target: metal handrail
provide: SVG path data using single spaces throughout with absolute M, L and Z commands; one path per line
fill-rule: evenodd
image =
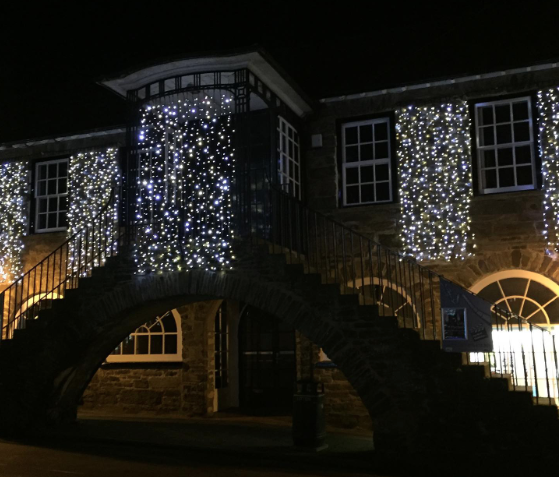
M 268 179 L 262 181 L 249 179 L 248 188 L 243 189 L 244 196 L 238 202 L 237 227 L 239 236 L 265 242 L 288 258 L 288 263 L 304 265 L 307 272 L 318 273 L 326 284 L 337 284 L 342 293 L 362 296 L 361 304 L 376 306 L 379 315 L 396 317 L 400 327 L 416 329 L 423 339 L 441 339 L 438 329 L 441 321 L 438 291 L 438 283 L 443 277 L 412 258 L 383 245 L 322 213 L 308 208 L 297 198 Z M 102 265 L 107 257 L 117 254 L 121 240 L 131 246 L 143 237 L 135 233 L 140 225 L 128 226 L 121 235 L 112 208 L 118 201 L 117 189 L 113 189 L 108 201 L 91 223 L 76 232 L 51 253 L 0 293 L 1 328 L 0 340 L 12 337 L 15 330 L 23 328 L 41 310 L 50 308 L 53 298 L 63 298 L 67 289 L 77 288 L 80 277 L 89 276 L 94 267 Z M 529 330 L 532 342 L 531 350 L 522 346 L 517 351 L 511 344 L 508 351 L 500 348 L 484 355 L 483 362 L 489 362 L 491 370 L 500 374 L 512 374 L 514 388 L 535 385 L 535 397 L 540 398 L 539 380 L 545 379 L 546 394 L 549 400 L 559 396 L 557 385 L 559 380 L 555 336 L 508 310 L 492 305 L 494 324 L 497 330 Z M 540 332 L 543 351 L 543 367 L 536 362 L 537 351 L 534 342 L 535 331 Z M 553 351 L 544 351 L 550 340 L 544 336 L 551 337 Z M 473 293 L 457 285 L 465 293 Z
M 0 294 L 0 341 L 7 338 L 11 338 L 15 329 L 25 328 L 26 320 L 32 318 L 39 310 L 47 308 L 50 301 L 56 297 L 60 298 L 64 296 L 66 289 L 77 287 L 77 279 L 81 276 L 86 276 L 94 266 L 104 260 L 109 255 L 108 251 L 116 253 L 115 242 L 105 235 L 111 223 L 115 233 L 118 227 L 112 209 L 118 201 L 118 187 L 112 189 L 108 200 L 91 222 L 74 233 L 53 251 L 21 276 L 17 278 L 5 289 Z M 95 235 L 96 230 L 98 233 L 97 238 L 100 242 L 96 244 Z M 33 299 L 32 303 L 28 302 Z
M 395 251 L 335 220 L 325 214 L 312 210 L 291 194 L 274 183 L 264 174 L 265 180 L 252 180 L 253 184 L 261 184 L 261 190 L 251 187 L 253 197 L 250 201 L 248 224 L 250 234 L 267 243 L 275 250 L 286 254 L 289 263 L 304 264 L 309 272 L 320 273 L 323 282 L 341 285 L 343 293 L 363 294 L 363 303 L 377 305 L 380 314 L 396 315 L 400 327 L 416 329 L 423 339 L 441 340 L 437 328 L 441 321 L 437 282 L 445 277 L 419 264 L 414 259 Z M 492 313 L 493 331 L 520 331 L 519 343 L 512 343 L 512 334 L 505 337 L 510 342 L 494 344 L 494 352 L 483 354 L 483 363 L 489 363 L 491 378 L 510 373 L 513 389 L 526 389 L 532 385 L 537 404 L 542 399 L 551 403 L 559 402 L 559 370 L 555 338 L 548 330 L 530 322 L 516 314 L 484 300 Z M 531 340 L 530 348 L 522 343 L 522 332 L 528 332 Z M 391 286 L 391 296 L 385 297 L 377 292 Z M 466 354 L 466 363 L 476 364 L 475 355 Z M 476 294 L 455 283 L 466 295 Z M 366 289 L 367 280 L 372 286 Z

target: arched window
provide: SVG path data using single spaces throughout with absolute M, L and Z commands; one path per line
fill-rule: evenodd
M 531 327 L 523 322 L 512 319 L 509 327 L 499 322 L 494 328 L 492 334 L 494 352 L 492 356 L 484 353 L 469 353 L 470 362 L 488 362 L 492 373 L 512 375 L 516 387 L 531 389 L 535 396 L 542 398 L 555 398 L 555 404 L 559 403 L 557 383 L 557 373 L 555 349 L 555 340 L 559 334 L 559 285 L 547 278 L 536 273 L 522 270 L 508 270 L 493 274 L 481 280 L 471 287 L 471 291 L 490 302 L 523 318 L 536 326 Z
M 375 301 L 379 304 L 379 313 L 383 316 L 395 316 L 405 321 L 408 326 L 413 323 L 414 327 L 420 327 L 421 321 L 418 310 L 413 302 L 412 298 L 406 289 L 386 279 L 370 278 L 366 277 L 364 280 L 358 279 L 354 282 L 358 289 L 365 288 L 364 292 L 365 296 L 374 297 Z M 354 286 L 353 279 L 346 284 L 350 287 Z
M 481 280 L 471 287 L 471 291 L 502 308 L 522 317 L 532 323 L 542 326 L 557 326 L 559 322 L 559 285 L 547 278 L 537 273 L 521 270 L 508 270 L 493 274 Z
M 182 361 L 182 339 L 180 314 L 175 310 L 168 312 L 161 317 L 157 317 L 150 321 L 140 327 L 121 342 L 107 358 L 107 362 L 177 362 Z

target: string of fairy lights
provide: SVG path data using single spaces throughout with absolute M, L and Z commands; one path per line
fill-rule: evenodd
M 179 270 L 185 268 L 225 269 L 230 267 L 232 259 L 232 202 L 230 184 L 234 171 L 232 101 L 228 94 L 213 95 L 194 94 L 177 100 L 172 104 L 150 105 L 141 110 L 141 124 L 138 137 L 139 154 L 138 189 L 135 220 L 139 230 L 135 253 L 139 272 Z M 458 101 L 432 106 L 409 106 L 396 112 L 397 119 L 399 194 L 401 204 L 400 237 L 404 252 L 421 260 L 449 260 L 466 258 L 474 238 L 470 228 L 470 207 L 473 194 L 472 185 L 470 123 L 467 102 Z M 109 199 L 111 188 L 120 181 L 116 149 L 78 153 L 70 158 L 69 186 L 68 235 L 90 224 Z M 23 237 L 27 234 L 30 166 L 27 162 L 11 162 L 0 165 L 0 283 L 9 282 L 22 274 Z M 559 252 L 559 87 L 538 91 L 539 144 L 542 160 L 545 235 L 549 251 Z M 115 200 L 114 218 L 105 234 L 116 233 L 118 205 Z
M 118 226 L 118 192 L 116 188 L 120 181 L 120 171 L 116 149 L 110 148 L 103 151 L 92 151 L 79 153 L 70 157 L 69 166 L 68 192 L 69 196 L 68 215 L 68 238 L 80 231 L 84 231 L 96 224 L 105 229 L 95 233 L 90 233 L 87 237 L 87 247 L 81 246 L 79 258 L 73 249 L 78 241 L 71 241 L 69 257 L 75 272 L 79 264 L 91 263 L 90 266 L 99 265 L 104 254 L 100 253 L 102 247 L 109 248 L 115 246 L 114 240 Z M 111 206 L 111 210 L 102 211 L 109 202 L 113 191 L 116 197 Z M 90 261 L 92 254 L 99 255 L 99 260 Z M 102 224 L 100 215 L 103 212 Z
M 544 223 L 545 227 L 543 233 L 547 243 L 547 250 L 559 253 L 559 88 L 538 91 L 538 96 L 537 104 L 539 116 L 540 140 L 539 144 L 542 161 L 542 179 L 544 192 Z
M 22 238 L 26 235 L 28 222 L 27 205 L 29 174 L 29 164 L 25 162 L 12 162 L 1 164 L 0 172 L 0 283 L 9 283 L 21 275 L 23 271 L 22 255 L 24 247 Z
M 470 204 L 473 195 L 470 144 L 470 121 L 466 101 L 425 107 L 410 106 L 397 111 L 396 134 L 400 145 L 397 152 L 400 181 L 399 193 L 401 202 L 401 239 L 404 251 L 420 260 L 463 259 L 470 255 L 467 244 L 473 239 L 470 229 Z
M 232 256 L 232 204 L 230 183 L 234 170 L 234 160 L 231 98 L 225 94 L 214 96 L 192 94 L 171 104 L 149 105 L 141 110 L 141 125 L 138 135 L 139 157 L 138 192 L 136 206 L 136 222 L 139 227 L 135 255 L 139 273 L 172 271 L 184 268 L 203 268 L 211 271 L 230 268 Z

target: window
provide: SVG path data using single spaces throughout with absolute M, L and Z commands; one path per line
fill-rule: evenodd
M 475 105 L 476 134 L 476 141 L 478 156 L 478 169 L 479 189 L 480 193 L 490 193 L 534 189 L 536 184 L 536 174 L 531 99 L 527 97 L 480 103 Z
M 342 126 L 342 168 L 343 190 L 343 205 L 353 205 L 389 202 L 393 200 L 391 170 L 390 118 L 377 119 L 347 123 Z
M 297 198 L 301 199 L 300 161 L 299 138 L 297 131 L 286 121 L 281 117 L 278 116 L 278 150 L 279 162 L 278 166 L 279 182 L 283 190 L 287 193 Z
M 121 342 L 107 358 L 107 362 L 177 362 L 182 361 L 182 346 L 180 341 L 181 337 L 180 316 L 176 310 L 172 310 L 161 317 L 157 317 L 140 327 Z
M 36 208 L 36 213 L 35 232 L 45 232 L 65 230 L 67 226 L 68 194 L 67 184 L 68 182 L 68 159 L 36 163 L 36 182 L 35 186 Z
M 215 316 L 215 388 L 218 389 L 227 387 L 228 383 L 228 352 L 229 348 L 228 337 L 229 330 L 226 312 L 221 305 Z

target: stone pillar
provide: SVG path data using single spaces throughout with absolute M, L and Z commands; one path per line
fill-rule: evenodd
M 215 391 L 214 380 L 214 316 L 220 304 L 219 300 L 213 300 L 187 305 L 178 309 L 182 319 L 183 347 L 182 386 L 181 392 L 182 396 L 182 404 L 181 411 L 188 415 L 195 416 L 212 415 L 214 408 L 214 395 Z

